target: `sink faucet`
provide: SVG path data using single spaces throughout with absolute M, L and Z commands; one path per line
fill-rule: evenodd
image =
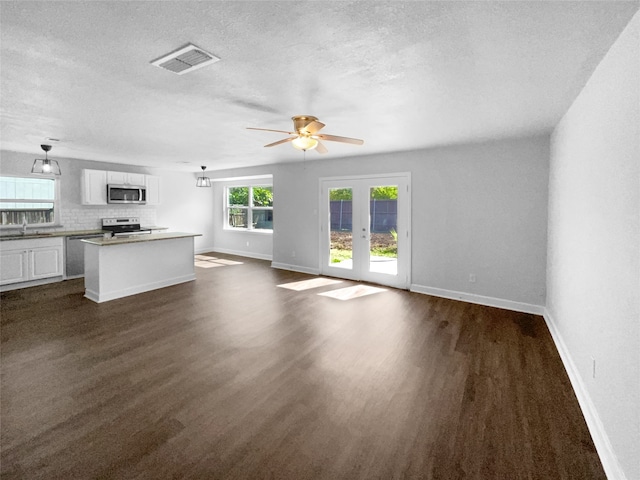
M 22 231 L 22 235 L 26 235 L 27 231 L 27 223 L 26 216 L 23 217 Z

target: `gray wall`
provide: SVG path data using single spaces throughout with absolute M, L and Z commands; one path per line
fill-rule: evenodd
M 338 159 L 317 159 L 294 163 L 213 173 L 217 177 L 235 177 L 272 173 L 274 182 L 274 205 L 273 263 L 312 273 L 319 271 L 319 179 L 325 177 L 412 172 L 412 284 L 415 289 L 436 289 L 446 292 L 458 292 L 542 307 L 545 302 L 547 195 L 549 148 L 549 135 L 544 135 L 428 150 Z M 477 274 L 477 282 L 472 284 L 468 281 L 470 272 Z M 216 194 L 216 202 L 222 201 L 221 194 Z
M 564 350 L 568 367 L 592 431 L 610 478 L 640 479 L 640 113 L 640 14 L 637 14 L 604 58 L 553 134 L 550 174 L 548 284 L 547 307 L 551 323 L 558 331 L 560 351 Z M 596 376 L 592 375 L 593 359 L 596 363 Z M 607 441 L 614 450 L 609 456 Z

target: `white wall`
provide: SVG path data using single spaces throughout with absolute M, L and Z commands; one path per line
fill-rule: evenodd
M 547 298 L 548 320 L 556 331 L 569 370 L 599 452 L 610 478 L 640 479 L 640 144 L 640 101 L 639 34 L 640 14 L 637 14 L 601 62 L 584 88 L 553 133 L 550 164 Z M 592 357 L 596 362 L 596 376 L 592 375 Z
M 429 150 L 404 152 L 382 155 L 307 161 L 273 166 L 269 168 L 245 169 L 215 173 L 225 177 L 272 173 L 274 181 L 274 214 L 273 263 L 304 271 L 319 272 L 319 178 L 401 172 L 412 172 L 412 282 L 414 290 L 484 301 L 523 310 L 540 309 L 545 303 L 547 192 L 549 148 L 549 137 L 544 135 L 524 138 L 502 140 Z M 469 273 L 477 274 L 477 283 L 469 283 Z
M 130 216 L 140 217 L 142 223 L 168 227 L 173 231 L 183 231 L 204 234 L 195 240 L 196 251 L 209 251 L 213 243 L 212 215 L 213 205 L 212 189 L 195 188 L 196 174 L 176 172 L 110 163 L 71 159 L 56 156 L 53 150 L 49 156 L 59 162 L 62 173 L 60 177 L 61 207 L 61 227 L 54 229 L 64 231 L 92 229 L 100 229 L 102 217 Z M 157 175 L 161 177 L 161 206 L 126 205 L 90 206 L 81 204 L 81 181 L 83 169 L 90 169 L 120 171 Z M 0 174 L 29 176 L 34 158 L 40 158 L 42 153 L 27 154 L 3 150 L 0 154 Z
M 197 174 L 185 173 L 162 170 L 158 170 L 153 173 L 162 177 L 161 195 L 162 203 L 156 209 L 157 224 L 168 227 L 173 231 L 196 233 L 203 234 L 199 237 L 195 237 L 195 252 L 199 253 L 211 251 L 214 244 L 214 221 L 213 217 L 214 199 L 212 188 L 200 188 L 195 186 Z

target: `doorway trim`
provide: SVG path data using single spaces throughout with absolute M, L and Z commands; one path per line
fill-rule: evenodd
M 318 219 L 319 223 L 318 228 L 319 239 L 318 250 L 318 270 L 321 275 L 326 275 L 323 265 L 324 243 L 323 238 L 328 219 L 323 218 L 324 207 L 323 202 L 323 186 L 324 182 L 353 181 L 398 178 L 402 178 L 406 184 L 406 210 L 407 208 L 405 237 L 406 254 L 405 278 L 397 288 L 406 289 L 410 288 L 412 276 L 411 270 L 412 258 L 411 230 L 412 214 L 412 210 L 411 201 L 412 193 L 411 172 L 395 172 L 391 173 L 386 173 L 359 175 L 350 175 L 330 177 L 320 177 L 318 185 Z

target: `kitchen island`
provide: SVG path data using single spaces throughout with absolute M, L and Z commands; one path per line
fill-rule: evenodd
M 84 239 L 85 247 L 85 297 L 95 302 L 99 303 L 177 284 L 195 280 L 194 261 L 194 238 L 202 234 L 174 232 L 165 232 L 121 237 Z

